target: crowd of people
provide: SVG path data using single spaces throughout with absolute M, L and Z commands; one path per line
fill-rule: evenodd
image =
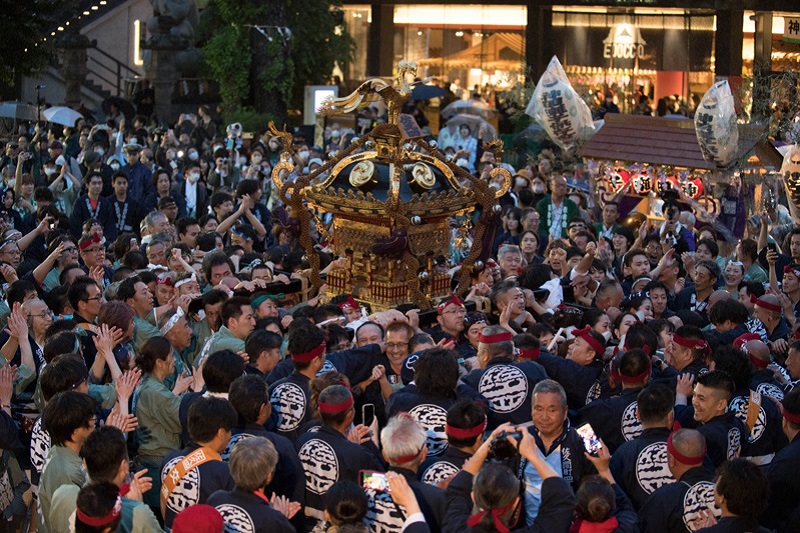
M 796 531 L 800 526 L 800 391 L 794 387 L 800 378 L 800 229 L 771 206 L 753 219 L 752 233 L 733 244 L 699 222 L 678 198 L 665 198 L 663 216 L 631 228 L 619 204 L 569 190 L 556 152 L 545 151 L 536 166 L 514 169 L 513 188 L 501 198 L 490 255 L 470 268 L 470 283 L 425 313 L 408 303 L 389 310 L 370 309 L 359 294 L 302 293 L 307 260 L 298 220 L 273 191 L 270 172 L 284 146 L 266 131 L 248 144 L 218 127 L 207 107 L 167 128 L 148 128 L 143 117 L 57 130 L 36 125 L 7 142 L 0 164 L 5 187 L 0 208 L 0 449 L 0 531 L 81 532 L 431 531 L 664 532 Z M 317 168 L 352 136 L 333 128 L 324 149 L 298 138 L 291 155 L 298 175 Z M 324 273 L 349 266 L 323 242 L 316 242 Z M 477 176 L 495 162 L 471 154 Z M 444 264 L 457 280 L 459 266 Z

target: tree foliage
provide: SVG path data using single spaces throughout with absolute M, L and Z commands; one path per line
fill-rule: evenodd
M 224 112 L 229 116 L 242 105 L 251 105 L 259 112 L 265 112 L 277 117 L 275 110 L 302 107 L 303 85 L 326 83 L 336 63 L 343 65 L 352 58 L 353 40 L 344 30 L 341 0 L 326 2 L 318 0 L 211 0 L 204 14 L 203 28 L 200 36 L 210 76 L 220 84 Z M 291 34 L 271 28 L 266 26 L 288 27 Z M 259 33 L 255 26 L 260 26 L 265 33 Z
M 77 3 L 73 0 L 0 0 L 0 36 L 0 79 L 7 82 L 12 81 L 15 75 L 27 74 L 46 65 L 54 51 L 49 45 L 52 41 L 51 32 L 56 30 L 59 22 L 66 18 L 65 14 L 72 13 Z

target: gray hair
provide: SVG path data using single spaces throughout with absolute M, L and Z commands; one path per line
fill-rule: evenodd
M 400 414 L 390 419 L 386 427 L 381 431 L 380 438 L 385 456 L 390 465 L 397 466 L 404 464 L 411 464 L 418 465 L 421 459 L 421 453 L 426 444 L 427 437 L 424 428 L 416 421 L 408 415 Z M 405 458 L 403 457 L 415 456 L 414 460 L 401 463 L 397 462 L 397 458 Z
M 154 227 L 157 221 L 166 216 L 164 213 L 157 211 L 152 211 L 145 216 L 144 221 L 147 227 L 150 228 Z
M 484 349 L 488 352 L 490 360 L 498 357 L 513 357 L 514 349 L 514 342 L 511 340 L 488 344 L 479 343 L 479 349 Z M 485 326 L 481 333 L 486 336 L 505 333 L 509 333 L 507 329 L 498 325 Z
M 506 244 L 501 245 L 498 251 L 497 255 L 498 259 L 504 254 L 508 253 L 512 253 L 522 255 L 521 248 L 517 245 L 508 243 L 504 243 Z
M 551 379 L 541 380 L 534 388 L 533 393 L 534 396 L 539 393 L 550 393 L 558 395 L 563 408 L 567 409 L 567 398 L 566 393 L 561 384 Z
M 268 479 L 274 471 L 278 461 L 279 455 L 271 441 L 263 437 L 248 437 L 236 443 L 231 453 L 229 461 L 230 473 L 238 489 L 247 492 L 253 492 L 266 486 Z

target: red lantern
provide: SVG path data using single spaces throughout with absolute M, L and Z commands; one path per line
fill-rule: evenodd
M 697 177 L 697 178 L 687 180 L 683 185 L 683 190 L 688 197 L 695 199 L 702 195 L 704 188 L 703 182 L 701 178 Z
M 627 184 L 630 179 L 630 175 L 626 170 L 620 169 L 615 169 L 608 177 L 609 186 L 614 193 L 619 193 Z

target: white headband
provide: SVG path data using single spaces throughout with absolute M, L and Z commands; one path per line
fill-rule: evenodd
M 197 278 L 195 273 L 192 273 L 190 277 L 185 278 L 175 282 L 172 286 L 176 289 L 182 285 L 186 283 L 192 282 L 196 282 Z
M 160 335 L 165 336 L 175 325 L 180 318 L 184 316 L 184 312 L 182 308 L 178 307 L 177 311 L 175 313 L 159 331 Z

